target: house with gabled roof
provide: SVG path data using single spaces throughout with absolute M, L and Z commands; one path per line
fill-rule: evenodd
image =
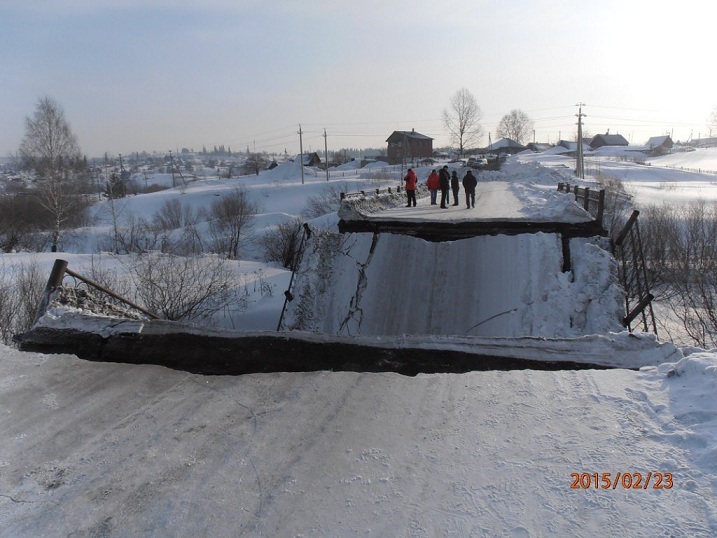
M 410 131 L 395 131 L 388 137 L 386 141 L 388 145 L 387 152 L 387 159 L 390 164 L 396 164 L 405 161 L 414 161 L 418 159 L 433 158 L 433 138 L 427 136 L 417 132 L 413 129 Z
M 525 150 L 527 148 L 519 143 L 511 139 L 507 138 L 503 138 L 491 144 L 483 150 L 483 153 L 500 153 L 513 154 L 518 153 Z
M 541 153 L 553 147 L 552 144 L 546 143 L 537 143 L 531 142 L 526 145 L 526 148 L 532 151 L 537 153 Z
M 574 141 L 560 140 L 553 149 L 550 149 L 551 153 L 560 154 L 568 156 L 576 156 L 578 151 L 578 142 Z M 583 140 L 583 145 L 582 149 L 584 153 L 591 151 L 589 144 Z
M 656 136 L 649 139 L 646 144 L 646 152 L 653 156 L 657 156 L 670 153 L 671 150 L 674 145 L 673 141 L 669 135 L 662 136 Z
M 589 145 L 593 150 L 605 146 L 628 146 L 629 144 L 627 140 L 623 136 L 619 134 L 610 134 L 609 133 L 595 135 L 591 140 Z
M 311 152 L 309 153 L 305 153 L 301 155 L 297 156 L 297 158 L 301 159 L 303 166 L 308 166 L 308 167 L 321 165 L 321 160 L 317 152 Z

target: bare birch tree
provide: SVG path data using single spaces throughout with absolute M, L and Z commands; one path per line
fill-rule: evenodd
M 43 97 L 38 102 L 33 116 L 25 118 L 25 134 L 20 145 L 18 154 L 25 168 L 34 171 L 38 184 L 37 199 L 50 216 L 52 233 L 52 251 L 57 251 L 62 226 L 82 208 L 82 200 L 78 189 L 73 180 L 73 173 L 82 161 L 80 149 L 76 137 L 72 132 L 60 105 L 49 97 Z
M 460 154 L 462 157 L 466 148 L 478 144 L 483 136 L 483 132 L 480 122 L 483 116 L 482 112 L 473 95 L 467 89 L 462 88 L 451 98 L 450 109 L 444 110 L 443 115 L 444 126 L 451 136 L 453 142 L 458 145 Z
M 512 109 L 509 113 L 504 115 L 500 121 L 496 131 L 498 136 L 511 139 L 521 144 L 529 137 L 534 127 L 534 123 L 527 113 L 519 109 Z
M 713 131 L 717 133 L 717 106 L 715 106 L 709 116 L 707 121 L 708 127 L 710 130 L 710 135 L 711 137 Z
M 213 203 L 210 210 L 210 229 L 213 251 L 223 255 L 230 259 L 238 259 L 240 242 L 243 238 L 244 233 L 250 229 L 254 223 L 253 218 L 258 211 L 257 204 L 251 200 L 248 191 L 242 188 L 236 188 Z

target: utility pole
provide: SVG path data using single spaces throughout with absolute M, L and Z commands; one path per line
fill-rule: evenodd
M 407 135 L 405 131 L 403 131 L 403 158 L 402 163 L 401 174 L 403 175 L 404 168 L 408 167 L 407 166 L 407 154 L 408 148 Z
M 327 183 L 329 180 L 329 167 L 328 158 L 327 141 L 327 137 L 326 130 L 324 127 L 324 135 L 323 135 L 325 142 L 325 161 L 326 177 Z
M 300 123 L 299 125 L 299 129 L 298 133 L 300 137 L 300 152 L 299 161 L 301 172 L 301 178 L 302 186 L 304 183 L 304 177 L 303 156 L 303 148 L 302 131 Z
M 172 154 L 172 150 L 169 150 L 170 158 L 170 165 L 172 177 L 172 180 L 173 188 L 176 188 L 176 183 L 174 169 L 174 162 Z
M 576 168 L 575 172 L 577 177 L 584 179 L 584 165 L 583 152 L 582 129 L 582 118 L 586 115 L 582 113 L 582 107 L 586 104 L 581 102 L 575 105 L 579 107 L 579 111 L 577 115 L 578 119 L 577 152 Z
M 105 187 L 107 190 L 109 182 L 108 170 L 109 164 L 107 152 L 105 152 L 104 161 L 104 171 Z M 100 200 L 102 199 L 101 192 L 101 188 L 99 192 L 98 191 L 98 196 Z M 99 185 L 98 183 L 98 187 L 99 189 Z

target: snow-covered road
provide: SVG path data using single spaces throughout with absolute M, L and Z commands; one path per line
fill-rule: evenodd
M 318 373 L 206 377 L 150 366 L 88 363 L 69 356 L 45 356 L 4 349 L 0 366 L 2 449 L 0 453 L 0 536 L 273 536 L 709 536 L 717 530 L 716 467 L 707 447 L 715 440 L 700 429 L 702 421 L 715 422 L 697 407 L 690 413 L 684 385 L 697 378 L 688 375 L 668 377 L 657 371 L 484 372 L 406 377 L 396 374 Z M 619 473 L 672 473 L 673 489 L 655 489 L 656 478 L 647 489 L 571 489 L 572 473 Z

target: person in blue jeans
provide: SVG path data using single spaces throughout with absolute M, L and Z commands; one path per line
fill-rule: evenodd
M 439 177 L 435 169 L 430 173 L 427 179 L 427 187 L 430 192 L 430 205 L 437 205 L 437 193 L 440 186 Z

